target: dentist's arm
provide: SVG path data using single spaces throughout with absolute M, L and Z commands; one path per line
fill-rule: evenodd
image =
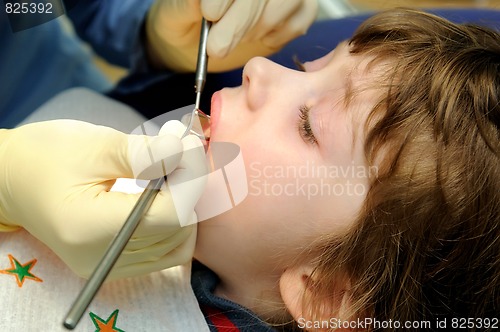
M 160 136 L 127 135 L 110 128 L 72 120 L 57 120 L 30 124 L 10 130 L 0 130 L 0 223 L 3 230 L 22 227 L 47 245 L 78 275 L 88 277 L 94 269 L 113 237 L 118 232 L 139 196 L 109 191 L 116 179 L 122 177 L 156 178 L 165 172 L 175 176 L 176 172 L 199 174 L 206 169 L 204 150 L 199 139 L 191 135 L 180 139 L 185 127 L 178 122 L 174 123 Z M 159 193 L 111 273 L 110 278 L 140 275 L 187 262 L 191 259 L 195 241 L 195 226 L 180 227 L 180 222 L 187 224 L 197 219 L 194 208 L 204 186 L 203 182 L 191 181 L 186 189 L 193 193 L 181 207 L 187 211 L 176 211 L 180 206 L 174 206 L 169 190 L 165 189 Z M 191 221 L 179 220 L 178 216 L 185 216 Z
M 112 0 L 64 0 L 67 15 L 70 19 L 78 36 L 92 46 L 94 51 L 109 62 L 127 68 L 134 67 L 137 56 L 141 56 L 142 50 L 142 32 L 145 19 L 148 11 L 154 0 L 140 0 L 134 1 Z
M 293 39 L 305 33 L 316 17 L 317 11 L 317 0 L 152 0 L 131 1 L 111 0 L 65 0 L 68 16 L 72 21 L 79 36 L 91 45 L 97 53 L 112 63 L 127 67 L 142 67 L 146 59 L 157 69 L 168 69 L 172 71 L 195 72 L 201 20 L 203 16 L 213 22 L 208 41 L 208 53 L 211 58 L 208 68 L 210 72 L 219 72 L 242 67 L 251 57 L 271 55 Z

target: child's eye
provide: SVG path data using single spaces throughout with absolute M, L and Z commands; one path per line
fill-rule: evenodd
M 307 105 L 303 105 L 299 107 L 299 120 L 298 127 L 299 133 L 303 140 L 307 143 L 315 144 L 317 145 L 318 143 L 311 128 L 309 120 L 309 115 L 310 107 L 306 106 Z

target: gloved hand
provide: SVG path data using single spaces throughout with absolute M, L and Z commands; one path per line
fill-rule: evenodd
M 275 52 L 294 38 L 305 33 L 316 17 L 317 9 L 317 0 L 157 0 L 152 6 L 149 12 L 146 24 L 147 44 L 151 62 L 156 66 L 179 71 L 195 71 L 202 16 L 213 23 L 209 34 L 207 48 L 209 57 L 208 68 L 209 72 L 218 72 L 236 68 L 242 66 L 251 58 L 255 56 L 266 56 Z
M 164 130 L 168 134 L 156 136 L 127 135 L 110 128 L 72 120 L 56 120 L 25 125 L 16 129 L 0 131 L 0 224 L 23 227 L 49 247 L 78 275 L 87 277 L 91 274 L 113 238 L 120 229 L 140 195 L 109 191 L 117 178 L 138 176 L 157 179 L 164 171 L 174 178 L 206 172 L 206 164 L 204 150 L 199 139 L 192 135 L 180 140 L 185 127 L 177 120 Z M 190 193 L 184 197 L 183 205 L 174 207 L 172 198 L 168 189 L 162 188 L 110 274 L 111 279 L 144 274 L 184 263 L 191 259 L 195 243 L 196 225 L 181 228 L 179 217 L 195 219 L 194 207 L 205 185 L 200 181 L 192 181 L 182 189 Z M 176 213 L 179 208 L 186 209 Z

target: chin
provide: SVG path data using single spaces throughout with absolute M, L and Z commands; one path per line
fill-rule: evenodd
M 245 222 L 241 217 L 240 205 L 231 210 L 210 219 L 203 221 L 198 224 L 197 238 L 194 257 L 196 259 L 209 268 L 216 272 L 223 266 L 231 265 L 235 267 L 248 250 L 250 235 L 245 231 Z

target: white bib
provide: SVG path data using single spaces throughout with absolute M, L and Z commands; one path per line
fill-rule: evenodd
M 68 331 L 63 327 L 62 323 L 71 305 L 86 281 L 76 275 L 47 247 L 24 230 L 7 233 L 0 233 L 0 330 L 6 332 Z M 77 326 L 74 331 L 90 332 L 99 331 L 153 332 L 182 331 L 190 332 L 209 331 L 190 285 L 190 266 L 181 266 L 158 272 L 142 277 L 130 278 L 104 283 Z

